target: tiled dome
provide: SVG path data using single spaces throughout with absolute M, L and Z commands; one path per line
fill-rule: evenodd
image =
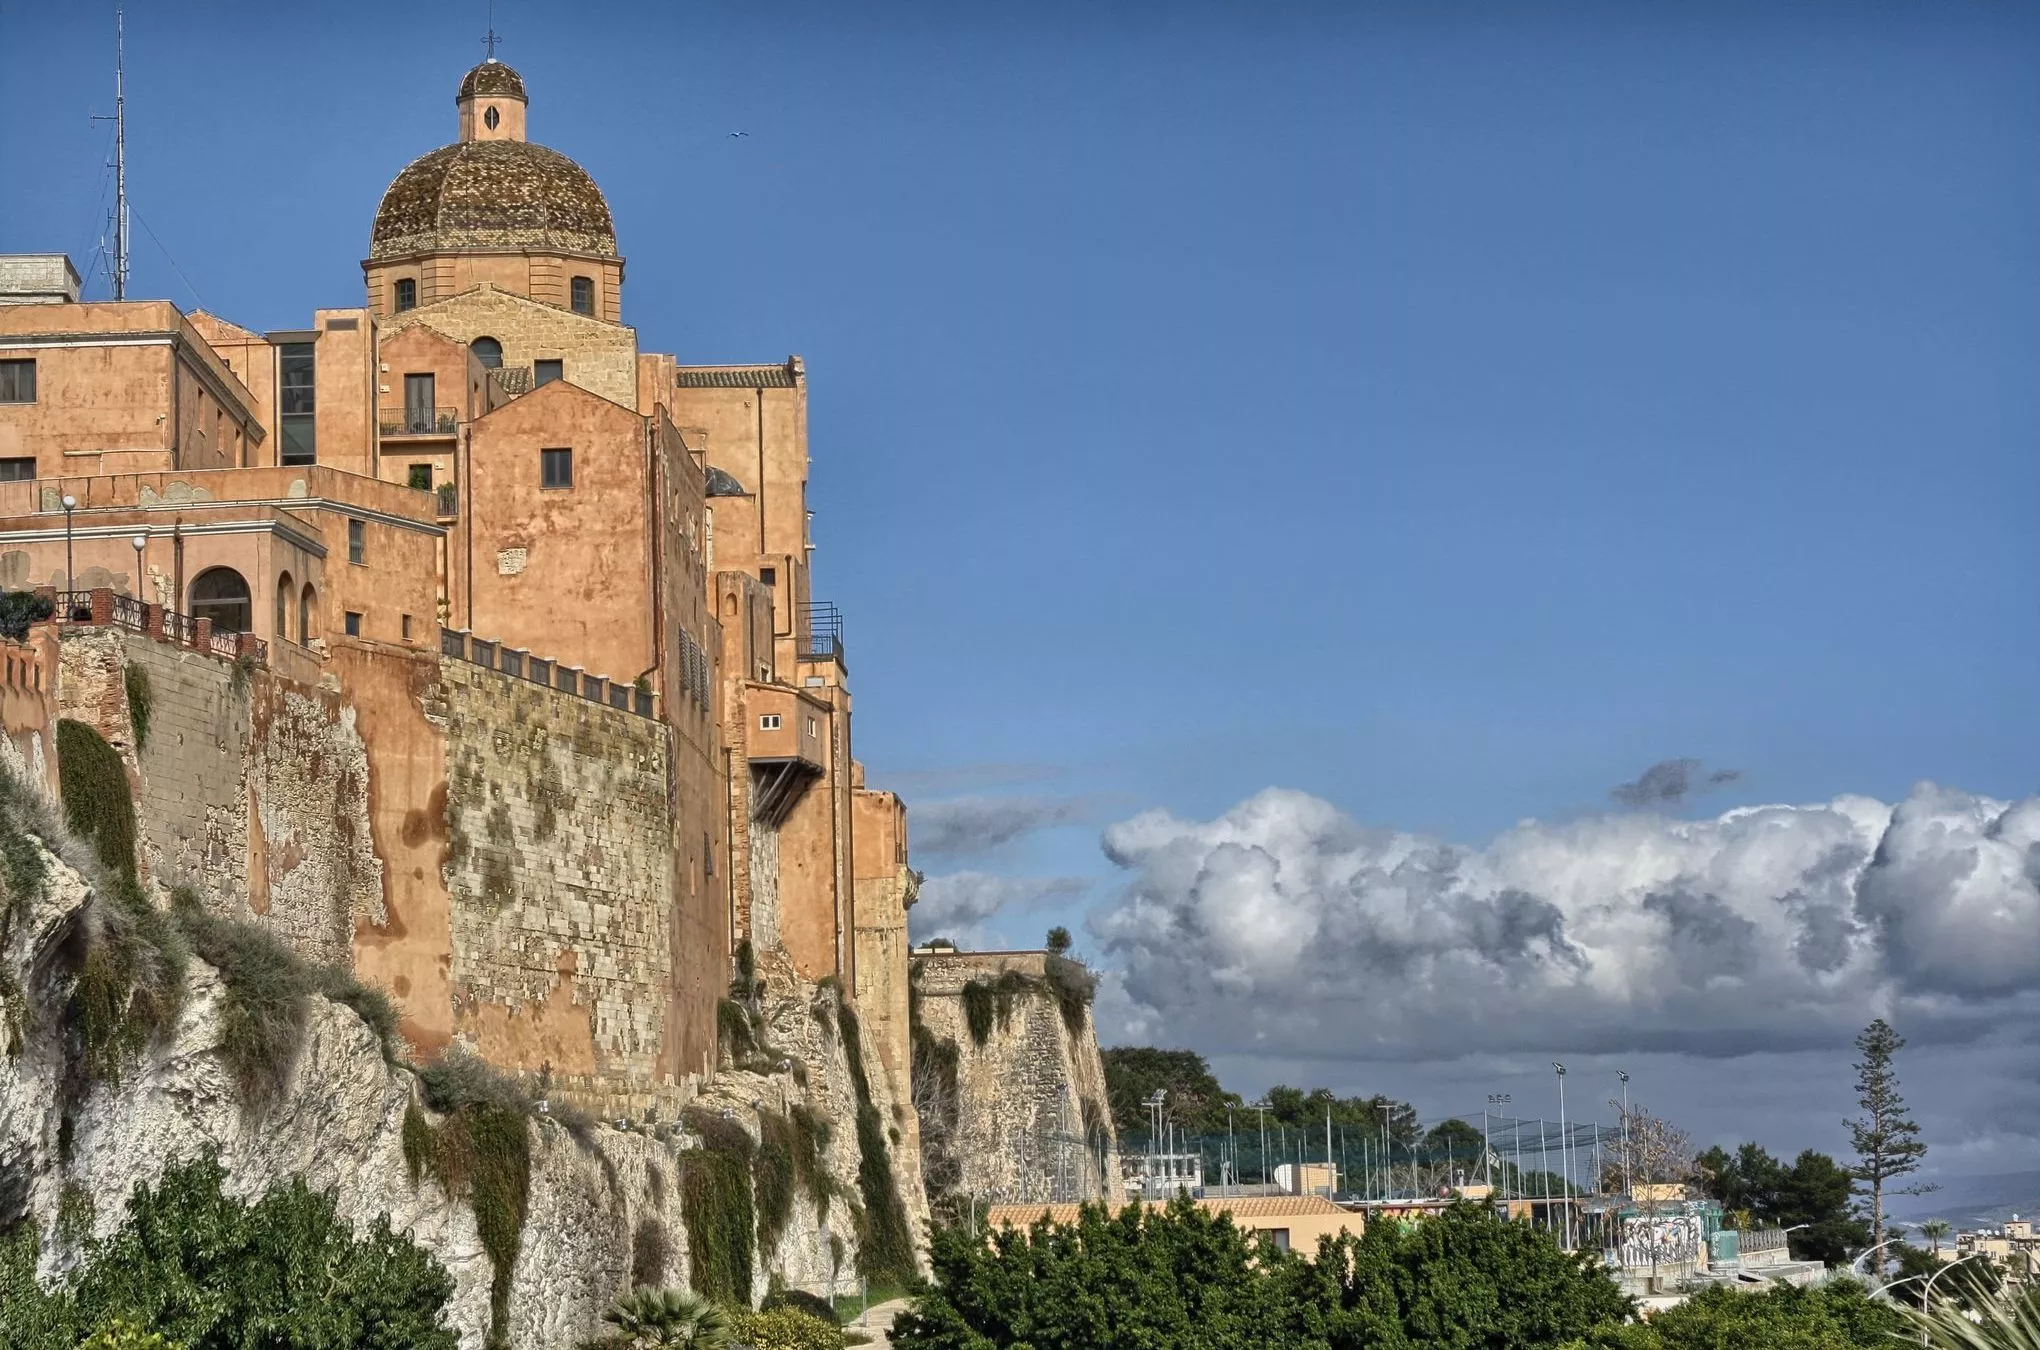
M 531 249 L 615 257 L 617 249 L 611 216 L 603 195 L 587 172 L 567 157 L 545 147 L 519 140 L 464 141 L 430 152 L 408 165 L 389 186 L 379 207 L 372 232 L 370 259 L 459 250 Z M 494 68 L 507 73 L 519 97 L 523 87 L 514 72 L 496 62 Z M 491 67 L 486 64 L 469 73 L 463 92 Z
M 473 96 L 506 96 L 528 101 L 524 85 L 520 75 L 511 67 L 492 58 L 470 70 L 463 79 L 456 97 L 457 102 Z

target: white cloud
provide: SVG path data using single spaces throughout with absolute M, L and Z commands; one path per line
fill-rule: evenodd
M 1011 921 L 1042 907 L 1072 900 L 1083 893 L 1090 883 L 1079 877 L 1014 877 L 966 871 L 928 877 L 922 884 L 919 899 L 909 911 L 910 932 L 916 942 L 943 936 L 970 950 L 1038 945 L 1043 934 L 1022 935 L 1010 922 L 993 928 L 991 921 L 1001 917 Z
M 1216 1054 L 1308 1045 L 1359 1060 L 1425 1059 L 1535 1047 L 1579 1053 L 1662 1051 L 1723 1055 L 1844 1044 L 1871 1016 L 1890 1016 L 1919 1043 L 1968 1041 L 2034 1011 L 2040 953 L 2040 797 L 2012 804 L 1924 784 L 1896 806 L 1850 795 L 1819 805 L 1749 807 L 1697 822 L 1623 813 L 1552 825 L 1528 821 L 1476 849 L 1357 823 L 1324 801 L 1296 791 L 1269 790 L 1204 823 L 1151 811 L 1106 831 L 1105 852 L 1132 876 L 1122 894 L 1093 916 L 1090 927 L 1122 969 L 1118 1027 L 1171 1027 L 1173 1039 Z

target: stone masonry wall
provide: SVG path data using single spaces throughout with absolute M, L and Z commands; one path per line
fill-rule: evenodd
M 659 723 L 464 662 L 450 660 L 441 666 L 447 751 L 447 862 L 456 1034 L 496 1064 L 528 1072 L 549 1071 L 558 1088 L 590 1094 L 641 1093 L 663 1085 L 657 1069 L 671 969 L 672 843 L 667 821 L 668 734 Z
M 382 911 L 381 869 L 367 834 L 367 757 L 351 712 L 334 693 L 291 683 L 268 672 L 114 628 L 65 628 L 61 639 L 60 715 L 91 724 L 122 755 L 134 787 L 143 871 L 166 884 L 193 883 L 215 911 L 259 919 L 303 954 L 321 962 L 347 964 L 356 922 L 379 919 Z M 139 739 L 126 686 L 129 666 L 145 676 L 150 708 L 148 737 Z
M 1102 1063 L 1088 1010 L 1081 1033 L 1072 1034 L 1053 996 L 1039 989 L 1015 996 L 1008 1021 L 994 1025 L 983 1047 L 972 1042 L 962 998 L 963 987 L 973 979 L 995 980 L 1009 969 L 1039 981 L 1045 968 L 1044 952 L 915 954 L 912 969 L 921 1023 L 937 1041 L 950 1040 L 958 1047 L 958 1115 L 948 1146 L 963 1168 L 959 1188 L 964 1194 L 996 1202 L 1115 1200 L 1120 1198 L 1118 1151 L 1110 1120 Z M 924 1136 L 932 1126 L 923 1119 Z

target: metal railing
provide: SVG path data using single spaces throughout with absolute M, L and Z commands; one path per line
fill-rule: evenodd
M 801 606 L 801 626 L 806 632 L 799 646 L 798 659 L 815 661 L 826 660 L 843 661 L 843 619 L 837 607 L 833 602 L 815 602 Z
M 150 635 L 152 614 L 160 624 L 160 638 L 177 646 L 201 650 L 228 660 L 236 660 L 246 654 L 259 664 L 267 665 L 268 643 L 243 632 L 205 628 L 202 644 L 200 621 L 188 615 L 147 604 L 138 597 L 105 591 L 105 623 Z M 63 623 L 89 625 L 100 621 L 95 615 L 96 591 L 63 591 L 55 593 L 52 615 Z
M 560 664 L 556 659 L 532 656 L 529 652 L 457 630 L 440 629 L 440 648 L 442 656 L 462 661 L 650 719 L 656 719 L 656 698 L 652 692 L 617 682 L 605 676 L 587 674 L 574 667 Z
M 1743 1230 L 1739 1237 L 1739 1249 L 1742 1254 L 1779 1250 L 1788 1246 L 1786 1231 L 1780 1228 Z
M 456 408 L 407 408 L 400 410 L 384 410 L 379 417 L 381 435 L 387 437 L 416 436 L 440 436 L 451 435 L 457 430 L 460 419 Z
M 457 484 L 449 481 L 438 485 L 435 490 L 438 519 L 452 519 L 458 515 L 458 493 Z

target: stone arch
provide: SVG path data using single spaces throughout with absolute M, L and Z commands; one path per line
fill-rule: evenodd
M 217 566 L 201 571 L 191 584 L 189 595 L 189 612 L 194 620 L 211 619 L 215 631 L 244 633 L 250 630 L 252 619 L 252 595 L 245 578 L 232 567 Z
M 300 641 L 308 645 L 317 636 L 316 613 L 317 596 L 314 586 L 308 581 L 303 586 L 298 599 L 298 629 L 300 636 Z
M 503 353 L 501 342 L 491 336 L 478 336 L 468 345 L 483 367 L 490 369 L 501 369 Z
M 280 574 L 275 593 L 274 616 L 274 634 L 277 639 L 289 639 L 291 635 L 289 619 L 296 596 L 296 588 L 290 573 L 286 570 Z

